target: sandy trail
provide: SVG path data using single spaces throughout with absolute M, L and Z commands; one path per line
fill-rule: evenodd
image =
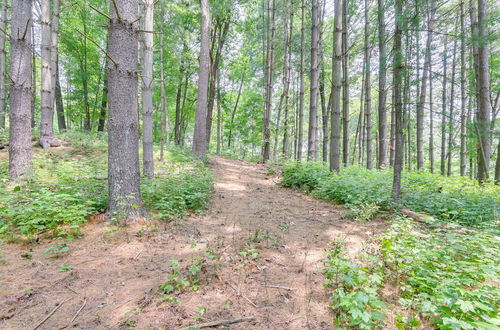
M 0 329 L 29 329 L 38 323 L 60 303 L 66 301 L 39 329 L 75 328 L 80 329 L 186 329 L 199 323 L 217 320 L 253 316 L 256 320 L 232 325 L 230 329 L 332 329 L 331 314 L 328 308 L 329 297 L 323 288 L 322 261 L 327 243 L 338 238 L 345 239 L 349 254 L 358 254 L 367 239 L 384 228 L 385 224 L 378 222 L 363 224 L 341 220 L 342 208 L 278 186 L 274 178 L 266 175 L 266 166 L 217 157 L 212 157 L 213 167 L 216 173 L 215 193 L 209 208 L 204 215 L 193 216 L 171 224 L 139 224 L 133 228 L 117 229 L 98 223 L 89 223 L 84 230 L 84 237 L 68 243 L 71 252 L 60 258 L 51 258 L 43 252 L 55 242 L 42 242 L 36 245 L 11 244 L 0 247 L 8 261 L 0 265 Z M 169 259 L 176 259 L 183 265 L 189 264 L 194 256 L 202 255 L 208 248 L 220 257 L 221 268 L 207 270 L 203 276 L 212 280 L 203 282 L 198 291 L 187 291 L 178 295 L 179 303 L 160 302 L 161 295 L 155 292 L 158 285 L 164 281 L 170 269 Z M 254 249 L 259 253 L 255 259 L 241 256 L 239 252 Z M 69 272 L 59 272 L 62 264 L 73 266 Z M 32 259 L 21 258 L 28 253 Z M 76 314 L 75 322 L 69 323 Z

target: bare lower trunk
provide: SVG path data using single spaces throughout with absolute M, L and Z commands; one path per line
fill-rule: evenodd
M 444 44 L 443 61 L 443 67 L 442 100 L 441 126 L 441 155 L 440 174 L 445 176 L 446 152 L 446 105 L 447 73 L 447 36 L 445 36 Z
M 431 7 L 429 8 L 430 14 L 428 21 L 428 26 L 427 39 L 426 43 L 424 65 L 421 84 L 421 89 L 418 101 L 417 108 L 417 170 L 422 170 L 424 166 L 424 106 L 426 101 L 427 83 L 428 78 L 429 74 L 429 69 L 431 58 L 431 51 L 432 35 L 434 23 L 434 12 L 433 5 L 428 2 Z
M 60 9 L 59 0 L 52 0 L 52 13 L 51 36 L 51 82 L 52 88 L 51 92 L 52 100 L 52 106 L 56 111 L 58 122 L 58 128 L 60 131 L 65 129 L 62 124 L 64 115 L 61 116 L 60 110 L 57 107 L 58 102 L 56 98 L 57 98 L 56 86 L 59 72 L 58 71 L 58 47 L 59 25 Z
M 490 95 L 489 50 L 488 41 L 488 30 L 487 26 L 488 18 L 487 0 L 478 0 L 477 33 L 479 41 L 477 49 L 478 61 L 477 71 L 478 99 L 477 128 L 479 137 L 478 160 L 478 181 L 481 183 L 488 180 L 489 177 L 488 172 L 490 163 L 491 153 L 490 125 L 492 110 Z
M 429 62 L 428 70 L 429 82 L 429 152 L 430 172 L 434 174 L 434 120 L 433 115 L 434 117 L 433 104 L 433 86 L 432 63 L 432 55 L 430 55 Z
M 164 70 L 164 25 L 163 18 L 165 14 L 163 5 L 161 9 L 160 32 L 160 73 L 161 105 L 161 114 L 160 153 L 160 160 L 164 160 L 164 144 L 168 142 L 168 117 L 166 105 L 166 96 Z
M 111 216 L 119 218 L 133 218 L 141 215 L 140 176 L 139 155 L 138 151 L 139 141 L 139 127 L 137 94 L 138 90 L 137 66 L 138 24 L 138 0 L 113 0 L 110 5 L 110 16 L 108 38 L 108 85 L 109 109 L 108 132 L 108 180 L 109 194 L 108 211 Z
M 58 144 L 53 135 L 53 121 L 54 113 L 52 95 L 52 50 L 51 33 L 50 10 L 50 0 L 42 0 L 40 4 L 41 8 L 41 115 L 40 138 L 39 142 L 43 149 L 58 145 Z
M 64 107 L 60 82 L 58 63 L 56 63 L 55 69 L 56 67 L 55 94 L 55 100 L 57 111 L 58 129 L 61 131 L 66 130 L 66 121 L 64 111 Z M 58 60 L 55 61 L 58 62 Z
M 208 102 L 207 98 L 208 94 L 209 66 L 209 55 L 210 25 L 210 15 L 209 0 L 201 0 L 201 44 L 199 60 L 200 66 L 198 84 L 198 93 L 196 117 L 195 128 L 193 140 L 193 153 L 197 156 L 201 158 L 205 157 L 207 150 L 207 108 Z
M 143 41 L 143 54 L 142 87 L 142 104 L 143 136 L 143 175 L 151 179 L 154 175 L 153 144 L 153 120 L 152 116 L 153 112 L 153 96 L 152 92 L 153 76 L 153 33 L 152 33 L 154 24 L 153 20 L 154 14 L 154 0 L 143 0 L 144 6 L 144 26 Z
M 344 167 L 347 167 L 349 162 L 349 116 L 349 72 L 348 67 L 349 63 L 347 25 L 348 27 L 347 20 L 348 18 L 347 14 L 348 0 L 343 0 L 342 13 L 342 60 L 343 82 L 342 114 L 343 115 L 342 122 L 343 127 L 342 131 L 343 137 L 343 141 L 342 145 L 343 149 L 343 161 Z
M 6 63 L 6 35 L 2 32 L 0 34 L 0 129 L 5 129 L 6 107 Z M 7 17 L 6 19 L 7 9 L 7 0 L 1 0 L 2 2 L 0 14 L 0 31 L 6 31 L 6 25 Z
M 454 98 L 455 84 L 456 62 L 456 58 L 457 40 L 454 41 L 453 54 L 452 67 L 451 88 L 450 95 L 453 95 L 450 99 L 449 115 L 448 128 L 448 140 L 447 161 L 447 176 L 451 176 L 452 158 L 453 137 L 454 133 Z
M 368 0 L 365 0 L 365 59 L 366 64 L 365 77 L 365 114 L 366 136 L 366 166 L 368 169 L 372 169 L 372 133 L 371 110 L 371 68 L 370 59 L 369 52 L 370 54 L 369 41 L 369 21 L 368 16 L 369 8 L 369 4 Z
M 460 127 L 460 176 L 466 176 L 467 166 L 467 134 L 466 130 L 467 126 L 466 107 L 466 60 L 465 25 L 465 17 L 464 0 L 460 1 L 460 25 L 462 37 L 461 38 L 461 52 L 460 56 L 461 64 L 461 83 L 460 81 L 461 89 L 461 104 Z
M 304 96 L 305 92 L 304 81 L 304 63 L 305 41 L 305 0 L 302 0 L 301 7 L 301 37 L 300 66 L 299 99 L 298 120 L 297 153 L 297 158 L 299 161 L 302 159 L 303 139 L 303 132 L 304 110 Z
M 340 168 L 340 125 L 341 105 L 340 101 L 341 95 L 341 89 L 342 83 L 341 79 L 342 45 L 342 12 L 343 0 L 335 0 L 334 5 L 334 27 L 333 44 L 332 75 L 332 102 L 331 125 L 330 159 L 330 170 L 333 171 L 339 172 Z
M 394 203 L 398 203 L 401 193 L 401 175 L 403 163 L 403 142 L 404 138 L 403 129 L 403 116 L 401 92 L 401 88 L 404 66 L 402 55 L 402 25 L 402 0 L 395 0 L 395 25 L 393 52 L 394 56 L 393 63 L 394 70 L 393 84 L 395 121 L 395 151 L 394 170 L 392 192 L 392 198 Z
M 378 0 L 378 17 L 379 33 L 378 37 L 379 47 L 379 88 L 378 111 L 378 147 L 377 168 L 379 169 L 385 167 L 386 163 L 387 149 L 387 129 L 386 98 L 387 93 L 386 88 L 386 83 L 387 67 L 386 69 L 387 58 L 385 34 L 385 9 L 383 0 Z
M 265 163 L 269 160 L 270 156 L 271 130 L 270 126 L 271 120 L 272 95 L 273 89 L 274 59 L 274 46 L 275 24 L 274 17 L 275 19 L 276 4 L 276 0 L 268 1 L 268 16 L 267 14 L 268 22 L 267 21 L 268 34 L 266 51 L 265 80 L 265 101 L 263 121 L 263 145 L 262 149 L 263 161 Z
M 31 46 L 32 0 L 17 0 L 12 3 L 11 24 L 11 38 L 10 47 L 11 51 L 10 62 L 10 123 L 9 146 L 9 176 L 11 180 L 15 180 L 27 174 L 30 170 L 32 165 L 31 122 L 32 83 L 31 60 L 32 44 Z
M 318 139 L 317 135 L 318 131 L 318 107 L 319 85 L 319 46 L 320 42 L 319 37 L 319 0 L 312 0 L 312 17 L 311 40 L 311 75 L 310 98 L 309 123 L 308 140 L 308 160 L 315 161 L 317 160 L 317 147 Z

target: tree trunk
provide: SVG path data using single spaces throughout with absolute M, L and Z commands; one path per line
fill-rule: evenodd
M 447 35 L 444 39 L 443 64 L 443 71 L 442 94 L 442 102 L 441 125 L 441 155 L 440 174 L 444 176 L 445 175 L 446 153 L 446 100 L 447 78 Z
M 460 128 L 460 176 L 466 176 L 467 166 L 467 134 L 466 130 L 467 126 L 466 101 L 467 96 L 466 93 L 466 60 L 465 25 L 465 17 L 464 0 L 460 1 L 460 9 L 461 47 L 461 84 L 461 105 Z
M 143 114 L 142 118 L 143 122 L 143 175 L 148 178 L 152 178 L 154 174 L 153 143 L 153 120 L 152 116 L 153 112 L 153 96 L 152 92 L 153 76 L 153 33 L 152 33 L 154 25 L 154 0 L 143 0 L 144 6 L 144 31 L 143 35 L 142 86 L 142 110 Z
M 4 129 L 6 120 L 6 74 L 6 35 L 2 32 L 0 34 L 0 129 Z M 6 31 L 6 27 L 7 17 L 6 19 L 7 11 L 7 0 L 2 0 L 0 15 L 0 27 L 1 31 L 5 31 Z
M 430 172 L 434 174 L 434 122 L 433 99 L 433 86 L 432 63 L 432 53 L 429 56 L 428 76 L 429 82 L 429 152 Z
M 428 1 L 428 10 L 430 11 L 430 15 L 428 19 L 428 24 L 427 38 L 425 52 L 424 65 L 421 84 L 421 89 L 420 94 L 418 99 L 417 110 L 417 170 L 422 170 L 424 166 L 424 107 L 426 100 L 427 82 L 429 73 L 429 69 L 431 58 L 431 50 L 432 36 L 434 24 L 434 5 Z
M 31 24 L 31 29 L 32 37 L 31 41 L 32 47 L 31 57 L 32 57 L 31 61 L 32 65 L 32 82 L 35 82 L 32 84 L 32 88 L 31 117 L 31 127 L 33 130 L 36 126 L 35 115 L 35 108 L 37 92 L 36 85 L 36 80 L 37 82 L 36 76 L 37 70 L 36 59 L 35 32 L 34 28 L 34 24 Z
M 312 0 L 312 16 L 311 39 L 311 75 L 310 98 L 309 123 L 308 140 L 308 160 L 313 161 L 317 161 L 317 147 L 318 139 L 317 135 L 318 131 L 318 112 L 319 78 L 319 4 L 319 0 Z
M 32 0 L 17 0 L 12 3 L 11 21 L 10 60 L 10 123 L 9 146 L 9 176 L 11 180 L 15 180 L 27 174 L 31 169 L 32 149 L 31 136 L 32 70 L 31 66 L 32 38 L 31 34 L 32 14 Z
M 368 169 L 372 169 L 372 134 L 371 111 L 371 63 L 369 53 L 370 53 L 369 42 L 369 21 L 368 17 L 369 9 L 369 4 L 368 0 L 365 0 L 365 8 L 364 12 L 365 18 L 365 50 L 364 48 L 365 56 L 365 61 L 366 65 L 365 74 L 365 115 L 366 137 L 366 166 Z
M 330 158 L 330 170 L 333 171 L 339 172 L 340 168 L 340 125 L 341 103 L 340 104 L 342 80 L 341 82 L 342 42 L 342 24 L 343 0 L 335 0 L 334 5 L 334 24 L 333 47 L 332 74 L 332 103 L 331 126 Z
M 108 180 L 109 194 L 108 211 L 111 216 L 119 218 L 133 218 L 141 215 L 140 176 L 139 155 L 138 151 L 139 141 L 139 127 L 137 94 L 138 90 L 137 67 L 138 23 L 138 0 L 115 0 L 110 3 L 110 16 L 108 36 L 108 92 L 109 100 L 108 143 Z
M 392 192 L 392 198 L 394 203 L 398 203 L 401 192 L 401 175 L 403 163 L 403 142 L 404 138 L 403 129 L 403 114 L 401 92 L 401 85 L 403 80 L 404 68 L 404 64 L 402 56 L 402 24 L 404 18 L 402 12 L 402 0 L 395 0 L 395 25 L 393 51 L 393 70 L 394 74 L 393 81 L 394 106 L 395 120 L 395 151 L 394 170 Z
M 230 17 L 226 17 L 223 26 L 222 31 L 219 27 L 219 36 L 217 42 L 217 47 L 215 51 L 215 58 L 213 62 L 210 66 L 210 71 L 208 99 L 207 116 L 207 147 L 209 147 L 210 143 L 212 123 L 213 114 L 213 110 L 216 94 L 216 84 L 218 80 L 220 61 L 222 54 L 223 47 L 226 39 L 227 34 L 229 30 L 230 21 Z M 214 34 L 214 41 L 215 43 L 216 34 Z
M 500 139 L 498 144 L 497 151 L 497 156 L 495 170 L 495 183 L 496 185 L 500 185 Z
M 304 110 L 304 104 L 305 86 L 304 82 L 305 60 L 305 12 L 305 0 L 302 0 L 301 5 L 301 36 L 300 51 L 300 55 L 299 90 L 299 99 L 298 120 L 297 155 L 297 160 L 302 160 L 303 138 L 303 132 Z
M 266 78 L 265 89 L 265 105 L 263 123 L 263 162 L 265 163 L 269 160 L 270 156 L 271 130 L 270 126 L 271 120 L 272 95 L 273 87 L 274 61 L 274 51 L 275 19 L 276 4 L 275 0 L 270 0 L 272 4 L 268 4 L 268 35 L 267 42 L 265 78 Z
M 107 72 L 108 70 L 107 65 L 107 61 L 105 65 L 106 66 L 104 74 L 103 85 L 103 89 L 101 99 L 100 113 L 98 123 L 98 129 L 96 129 L 100 132 L 104 132 L 105 126 L 107 109 L 108 93 L 108 81 Z
M 58 121 L 58 128 L 60 131 L 65 129 L 63 123 L 64 118 L 64 114 L 60 114 L 60 109 L 56 107 L 60 103 L 57 99 L 57 91 L 56 93 L 58 74 L 59 74 L 58 61 L 59 57 L 58 50 L 59 22 L 60 12 L 60 8 L 59 0 L 52 0 L 52 14 L 51 37 L 51 83 L 52 87 L 51 91 L 52 101 L 52 109 L 56 108 L 56 113 Z
M 348 68 L 349 62 L 347 26 L 348 26 L 347 22 L 348 18 L 347 14 L 348 0 L 343 0 L 342 13 L 342 60 L 343 82 L 343 86 L 342 111 L 343 117 L 342 121 L 343 127 L 342 131 L 343 137 L 343 141 L 342 145 L 343 149 L 343 161 L 344 167 L 347 167 L 349 162 L 349 120 L 350 122 L 349 113 L 349 74 Z
M 228 147 L 230 150 L 232 141 L 232 136 L 234 121 L 236 113 L 239 103 L 243 86 L 244 82 L 245 74 L 245 69 L 242 74 L 238 91 L 237 99 L 236 100 L 231 116 L 228 138 Z
M 289 13 L 290 13 L 290 20 L 288 26 L 289 30 L 287 35 L 288 35 L 285 52 L 285 63 L 284 68 L 286 75 L 285 83 L 284 88 L 284 116 L 283 155 L 286 160 L 288 157 L 289 133 L 288 129 L 289 121 L 289 93 L 291 76 L 292 60 L 292 45 L 291 40 L 293 37 L 294 6 L 294 2 L 295 1 L 291 0 Z
M 55 68 L 56 72 L 55 83 L 55 99 L 57 111 L 58 128 L 60 132 L 66 130 L 66 121 L 64 111 L 64 107 L 63 103 L 62 92 L 60 83 L 59 70 L 58 59 L 56 59 L 56 63 Z
M 477 30 L 478 42 L 477 52 L 478 58 L 477 76 L 478 80 L 478 102 L 477 125 L 479 144 L 478 152 L 479 156 L 478 161 L 478 181 L 481 183 L 488 180 L 489 177 L 488 172 L 490 163 L 491 153 L 490 125 L 492 109 L 490 97 L 489 49 L 488 42 L 488 30 L 487 26 L 488 18 L 487 0 L 478 0 Z
M 166 92 L 165 88 L 164 65 L 164 26 L 163 17 L 165 16 L 164 9 L 163 5 L 161 5 L 161 10 L 160 31 L 160 72 L 161 104 L 161 121 L 160 156 L 160 160 L 163 161 L 164 159 L 164 146 L 165 142 L 168 143 L 168 115 L 166 105 Z
M 52 62 L 51 57 L 52 50 L 51 33 L 50 10 L 50 0 L 41 0 L 40 4 L 41 8 L 41 117 L 40 138 L 39 142 L 43 149 L 59 145 L 53 134 L 53 118 L 54 118 L 52 94 Z
M 218 78 L 217 83 L 217 138 L 216 151 L 217 155 L 220 155 L 221 151 L 221 147 L 222 143 L 221 138 L 221 131 L 222 113 L 221 104 L 222 98 L 221 100 L 220 85 L 220 78 Z
M 379 51 L 379 88 L 378 111 L 378 147 L 377 168 L 379 169 L 385 167 L 386 163 L 387 149 L 387 125 L 386 102 L 386 97 L 387 93 L 386 86 L 386 80 L 387 70 L 386 66 L 387 58 L 385 34 L 385 15 L 384 0 L 378 0 L 378 21 L 379 29 L 378 33 Z
M 196 117 L 195 128 L 193 140 L 193 153 L 200 158 L 205 157 L 207 150 L 207 104 L 208 85 L 210 65 L 209 43 L 210 41 L 210 15 L 209 0 L 200 0 L 201 4 L 201 44 L 199 60 L 200 67 L 199 71 L 198 88 L 198 93 Z
M 451 176 L 452 158 L 453 137 L 454 131 L 453 133 L 454 127 L 454 100 L 455 82 L 456 64 L 456 60 L 457 40 L 454 41 L 453 54 L 452 67 L 451 88 L 450 95 L 452 96 L 450 99 L 449 113 L 448 130 L 448 138 L 447 161 L 447 176 Z

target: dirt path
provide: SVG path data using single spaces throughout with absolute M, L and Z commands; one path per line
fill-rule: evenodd
M 339 237 L 346 241 L 349 253 L 354 255 L 360 251 L 367 238 L 384 227 L 382 223 L 362 224 L 341 220 L 342 208 L 278 186 L 273 178 L 267 175 L 265 166 L 215 157 L 212 162 L 217 177 L 213 200 L 206 214 L 187 218 L 172 224 L 144 224 L 124 230 L 93 222 L 84 228 L 84 237 L 68 243 L 70 252 L 59 258 L 51 258 L 43 253 L 55 242 L 42 242 L 36 245 L 6 245 L 0 247 L 7 262 L 0 263 L 0 329 L 32 329 L 62 302 L 65 302 L 39 329 L 81 328 L 86 329 L 134 328 L 139 329 L 186 329 L 191 325 L 209 321 L 254 316 L 255 320 L 233 325 L 230 329 L 332 329 L 331 315 L 328 309 L 328 297 L 323 288 L 322 261 L 327 243 Z M 188 265 L 194 256 L 201 256 L 206 250 L 212 250 L 219 258 L 220 267 L 203 269 L 199 291 L 186 291 L 178 295 L 179 303 L 162 302 L 156 290 L 170 271 L 169 259 L 177 259 L 182 266 Z M 66 272 L 60 272 L 61 265 L 69 265 L 73 268 Z M 257 254 L 254 258 L 241 255 L 240 251 Z

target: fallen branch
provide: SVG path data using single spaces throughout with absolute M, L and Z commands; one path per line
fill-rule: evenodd
M 227 325 L 244 322 L 255 320 L 255 317 L 251 316 L 252 317 L 246 317 L 234 319 L 226 320 L 222 320 L 209 322 L 196 325 L 191 326 L 197 328 L 203 328 L 214 327 L 222 325 Z
M 47 321 L 57 310 L 61 308 L 63 304 L 73 298 L 68 298 L 56 306 L 49 314 L 34 327 L 33 326 L 32 330 L 36 330 L 37 329 Z
M 431 223 L 436 221 L 433 217 L 426 214 L 419 213 L 412 211 L 408 209 L 401 209 L 401 213 L 411 218 L 417 222 L 422 223 L 427 225 L 431 225 Z

